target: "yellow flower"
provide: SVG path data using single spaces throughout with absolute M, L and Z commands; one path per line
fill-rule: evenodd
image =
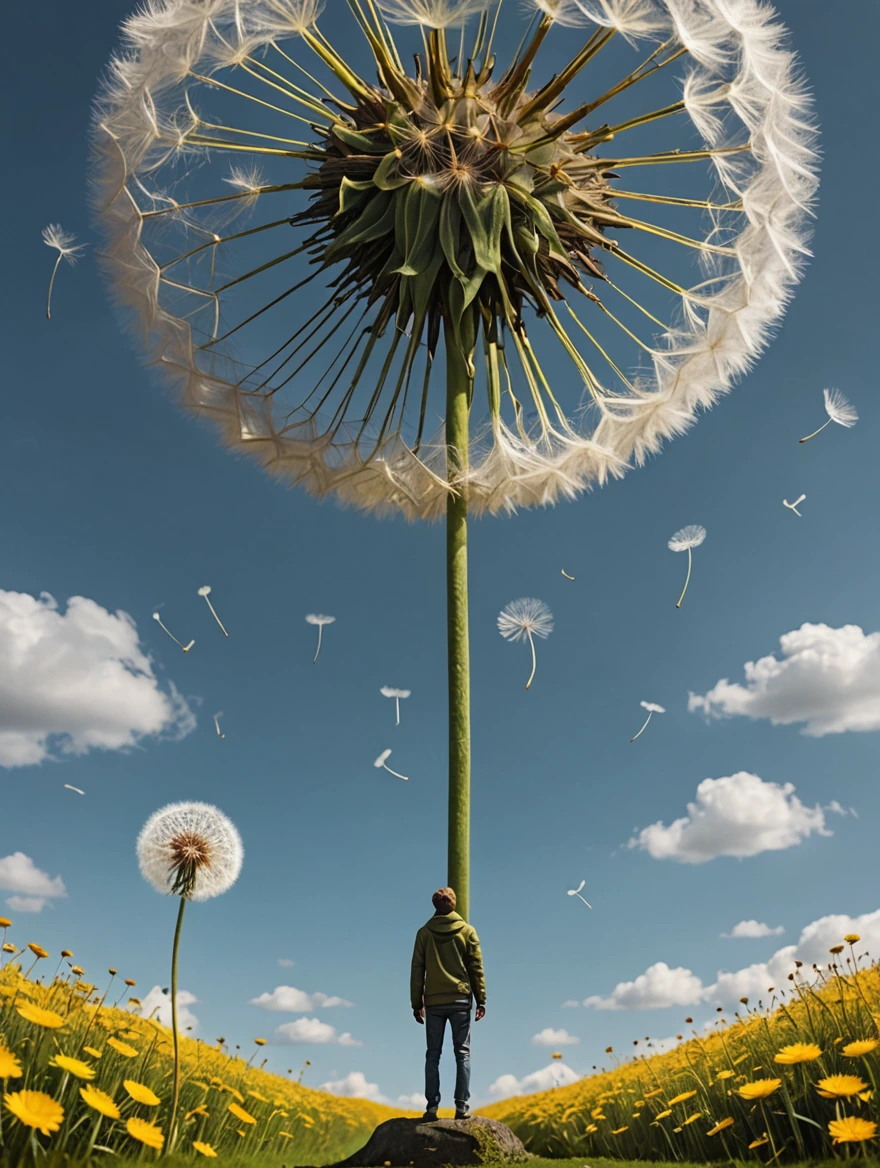
M 695 1089 L 678 1095 L 668 1101 L 669 1106 L 687 1100 L 696 1096 L 697 1092 Z
M 645 1094 L 645 1099 L 649 1099 L 654 1097 L 659 1094 L 663 1093 L 663 1088 L 659 1088 L 655 1090 Z
M 64 1018 L 55 1012 L 41 1008 L 29 1002 L 22 1002 L 16 1008 L 18 1013 L 25 1020 L 46 1028 L 55 1029 L 61 1028 L 64 1024 Z
M 209 1113 L 205 1105 L 200 1105 L 185 1114 L 185 1122 L 195 1115 L 209 1117 Z
M 237 1104 L 233 1102 L 229 1104 L 228 1111 L 242 1122 L 248 1124 L 254 1124 L 258 1121 Z
M 670 1108 L 659 1113 L 655 1118 L 659 1120 L 660 1119 L 667 1117 L 673 1113 Z
M 2 946 L 2 951 L 9 953 L 14 954 L 18 952 L 16 946 L 9 942 L 5 942 Z
M 775 1092 L 781 1084 L 781 1079 L 761 1079 L 748 1083 L 744 1084 L 736 1090 L 741 1098 L 748 1100 L 754 1100 L 766 1098 Z
M 865 1039 L 852 1041 L 842 1048 L 842 1055 L 853 1058 L 862 1057 L 872 1052 L 880 1045 L 880 1041 L 873 1039 Z
M 11 927 L 12 923 L 9 919 L 4 917 L 0 917 L 0 928 L 6 928 Z
M 244 1138 L 246 1134 L 243 1130 L 239 1129 L 237 1129 L 237 1133 L 240 1137 Z
M 133 1100 L 139 1103 L 149 1106 L 156 1106 L 160 1103 L 159 1099 L 150 1088 L 136 1081 L 130 1080 L 124 1080 L 123 1085 L 126 1091 Z
M 266 1045 L 267 1040 L 264 1038 L 254 1038 L 255 1045 L 262 1046 Z
M 236 1089 L 224 1083 L 220 1083 L 218 1089 L 226 1091 L 233 1095 L 237 1099 L 239 1103 L 244 1103 L 244 1096 Z
M 112 1119 L 117 1119 L 121 1116 L 118 1108 L 111 1096 L 97 1088 L 90 1086 L 80 1089 L 80 1094 L 85 1104 L 105 1116 Z
M 868 1089 L 868 1084 L 856 1075 L 835 1074 L 819 1080 L 817 1084 L 817 1091 L 823 1098 L 841 1098 L 851 1096 Z
M 611 1134 L 616 1135 L 626 1131 L 628 1129 L 627 1125 L 617 1129 L 612 1130 Z
M 71 967 L 73 973 L 80 977 L 84 976 L 84 969 L 76 964 Z
M 39 1091 L 24 1090 L 16 1093 L 4 1095 L 4 1101 L 7 1109 L 28 1127 L 39 1130 L 44 1136 L 59 1130 L 64 1117 L 63 1107 L 49 1095 Z
M 160 1128 L 149 1122 L 132 1116 L 126 1122 L 126 1129 L 132 1138 L 153 1149 L 161 1149 L 164 1143 L 164 1136 Z
M 585 1129 L 586 1133 L 590 1133 L 598 1131 L 598 1128 L 596 1124 L 589 1124 Z M 284 1133 L 279 1133 L 282 1134 Z
M 727 1117 L 719 1122 L 710 1131 L 705 1134 L 708 1136 L 713 1136 L 717 1134 L 721 1131 L 733 1125 L 734 1121 L 733 1117 Z
M 715 1079 L 720 1080 L 725 1080 L 734 1076 L 735 1072 L 729 1069 L 718 1071 Z
M 73 1075 L 77 1078 L 84 1080 L 90 1080 L 94 1078 L 95 1074 L 95 1070 L 87 1063 L 76 1058 L 59 1054 L 49 1063 Z
M 769 1142 L 769 1138 L 765 1136 L 759 1139 L 753 1141 L 747 1146 L 751 1150 L 764 1145 Z
M 844 939 L 847 943 L 852 944 L 856 944 L 861 938 L 859 934 L 852 933 L 845 935 Z
M 113 1037 L 107 1038 L 107 1045 L 111 1047 L 124 1057 L 129 1058 L 137 1057 L 139 1052 L 134 1048 L 127 1044 Z
M 204 1156 L 213 1158 L 217 1158 L 217 1153 L 210 1144 L 194 1140 L 192 1145 L 197 1152 Z
M 777 1064 L 790 1065 L 814 1060 L 822 1056 L 822 1051 L 819 1046 L 814 1043 L 795 1043 L 781 1048 L 773 1058 Z
M 686 1126 L 700 1118 L 702 1114 L 698 1112 L 693 1114 L 683 1121 L 682 1126 Z
M 875 1138 L 877 1130 L 877 1123 L 857 1117 L 842 1117 L 829 1123 L 828 1128 L 834 1144 L 845 1142 L 860 1142 Z
M 749 1057 L 748 1052 L 736 1058 L 738 1059 L 733 1060 L 734 1066 L 738 1065 L 742 1062 Z
M 92 1047 L 88 1046 L 83 1047 L 84 1052 L 88 1054 L 94 1058 L 101 1058 L 102 1056 L 100 1051 Z
M 249 1090 L 247 1094 L 261 1102 L 266 1103 L 270 1101 L 256 1091 Z
M 874 1094 L 873 1090 L 869 1089 L 864 1092 L 859 1093 L 859 1099 L 864 1102 L 868 1102 L 872 1099 Z
M 15 1055 L 0 1041 L 0 1079 L 17 1078 L 22 1076 L 22 1069 L 19 1061 Z
M 35 943 L 28 943 L 27 947 L 37 958 L 49 958 L 49 953 L 42 947 Z

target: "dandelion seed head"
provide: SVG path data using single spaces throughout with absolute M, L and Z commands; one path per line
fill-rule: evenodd
M 386 749 L 375 760 L 373 765 L 377 768 L 382 768 L 392 753 L 391 749 Z
M 317 626 L 321 626 L 331 624 L 335 622 L 336 618 L 328 615 L 311 613 L 306 615 L 305 619 L 307 623 Z
M 661 714 L 666 712 L 666 709 L 658 704 L 644 701 L 640 701 L 640 704 L 643 708 L 651 713 L 657 713 Z
M 231 820 L 211 804 L 198 802 L 172 803 L 154 813 L 143 827 L 137 841 L 137 854 L 142 875 L 158 891 L 165 894 L 178 893 L 196 901 L 207 900 L 228 890 L 235 882 L 241 870 L 244 852 L 239 834 Z
M 76 235 L 62 229 L 59 224 L 50 224 L 42 229 L 43 242 L 48 246 L 57 250 L 72 266 L 88 245 L 75 243 Z
M 705 528 L 699 525 L 688 525 L 677 531 L 668 541 L 668 547 L 675 552 L 681 552 L 699 546 L 705 540 L 707 533 Z
M 522 598 L 509 603 L 500 613 L 497 622 L 498 630 L 504 638 L 512 642 L 524 640 L 530 635 L 546 639 L 554 629 L 553 617 L 549 608 L 543 601 L 533 598 Z
M 846 397 L 837 389 L 827 389 L 823 391 L 826 411 L 830 419 L 836 423 L 848 428 L 854 426 L 858 420 L 858 413 Z

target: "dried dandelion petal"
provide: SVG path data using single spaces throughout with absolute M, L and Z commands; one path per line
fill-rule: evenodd
M 625 140 L 633 121 L 602 126 L 605 109 L 584 128 L 549 108 L 565 88 L 504 89 L 504 68 L 462 80 L 444 54 L 442 77 L 437 63 L 443 28 L 486 6 L 476 0 L 382 0 L 385 12 L 423 25 L 432 51 L 419 77 L 400 71 L 383 32 L 372 35 L 373 62 L 362 61 L 361 75 L 372 78 L 378 65 L 390 90 L 381 92 L 335 55 L 311 27 L 320 5 L 262 0 L 215 0 L 205 7 L 169 0 L 131 16 L 97 114 L 97 198 L 116 284 L 188 408 L 217 425 L 225 443 L 320 496 L 331 492 L 365 510 L 431 519 L 443 514 L 450 489 L 444 434 L 423 435 L 420 420 L 442 412 L 436 384 L 404 397 L 401 385 L 423 380 L 422 358 L 437 347 L 445 295 L 455 299 L 449 334 L 466 359 L 486 352 L 487 396 L 475 406 L 467 492 L 472 513 L 548 504 L 624 473 L 683 431 L 755 362 L 779 321 L 807 256 L 808 214 L 816 186 L 810 101 L 774 12 L 766 5 L 743 12 L 726 0 L 652 0 L 624 5 L 603 0 L 541 0 L 549 21 L 593 25 L 598 47 L 650 35 L 668 43 L 664 65 L 688 50 L 687 67 L 656 108 L 648 91 L 639 112 L 649 119 L 682 113 L 651 154 L 633 158 Z M 629 167 L 695 162 L 713 165 L 724 191 L 717 202 L 693 199 L 697 214 L 684 237 L 657 222 L 663 198 L 630 217 L 646 192 L 620 190 Z M 326 404 L 308 391 L 327 369 L 280 386 L 292 367 L 285 308 L 314 310 L 311 289 L 289 301 L 303 272 L 288 263 L 313 227 L 322 235 L 315 278 L 323 260 L 336 286 L 304 330 L 317 329 L 303 360 L 336 362 Z M 274 46 L 286 53 L 315 51 L 329 62 L 350 100 L 343 111 L 287 84 L 288 64 Z M 532 318 L 533 303 L 576 371 L 559 378 L 557 412 L 519 313 Z M 644 326 L 624 285 L 630 278 L 664 290 L 675 325 Z M 367 345 L 403 366 L 380 382 L 365 358 L 364 395 L 349 394 L 356 354 Z M 673 272 L 659 273 L 622 249 L 658 232 L 672 252 Z M 268 202 L 280 209 L 248 237 L 229 230 L 227 212 Z M 396 256 L 395 212 L 408 203 L 419 228 Z M 290 191 L 298 187 L 319 195 L 292 223 L 306 229 L 291 237 Z M 511 391 L 536 405 L 533 423 L 506 388 L 505 353 L 518 360 Z M 228 152 L 261 156 L 266 172 L 228 170 Z M 235 90 L 252 84 L 276 109 L 217 92 L 230 80 Z M 229 129 L 220 125 L 225 104 L 240 106 Z M 685 259 L 695 254 L 711 269 L 708 280 Z M 292 110 L 279 112 L 278 80 Z M 268 312 L 278 298 L 277 341 Z M 604 97 L 577 85 L 578 100 Z M 280 369 L 265 360 L 281 344 Z M 621 78 L 647 53 L 620 65 Z M 232 328 L 235 345 L 214 344 Z

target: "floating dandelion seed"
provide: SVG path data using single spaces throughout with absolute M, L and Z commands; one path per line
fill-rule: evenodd
M 88 244 L 75 244 L 76 235 L 65 231 L 57 224 L 51 224 L 42 229 L 42 238 L 46 245 L 57 250 L 58 254 L 52 272 L 49 284 L 47 300 L 46 318 L 51 320 L 51 301 L 53 288 L 58 268 L 63 258 L 73 266 Z
M 210 586 L 206 585 L 198 588 L 198 595 L 204 598 L 217 623 L 226 637 L 230 636 L 229 635 L 218 615 L 209 597 L 212 590 Z
M 688 525 L 678 531 L 669 539 L 668 544 L 669 549 L 675 552 L 688 551 L 688 569 L 685 584 L 676 606 L 680 608 L 690 580 L 692 564 L 692 548 L 699 546 L 705 540 L 707 532 L 704 527 L 697 525 Z
M 665 708 L 657 704 L 641 700 L 640 704 L 644 709 L 648 711 L 648 716 L 644 723 L 636 735 L 630 739 L 630 743 L 634 742 L 644 731 L 648 725 L 654 713 L 662 714 L 666 712 Z
M 820 433 L 832 421 L 847 428 L 853 427 L 858 420 L 858 413 L 848 400 L 838 389 L 823 389 L 825 407 L 828 417 L 827 421 L 815 431 L 803 438 L 799 439 L 799 443 L 804 443 Z
M 408 781 L 408 777 L 404 776 L 393 770 L 386 765 L 386 761 L 390 756 L 392 752 L 391 749 L 385 749 L 374 762 L 374 767 L 386 769 L 390 773 L 396 777 Z
M 313 614 L 311 613 L 306 615 L 305 619 L 307 623 L 318 626 L 318 638 L 316 652 L 313 659 L 313 665 L 317 661 L 321 648 L 323 626 L 335 623 L 336 617 L 320 614 Z
M 395 23 L 403 25 L 418 25 L 432 29 L 443 29 L 464 23 L 471 16 L 484 12 L 489 6 L 491 0 L 378 0 L 379 7 L 385 17 Z
M 787 508 L 791 509 L 797 515 L 801 518 L 801 513 L 797 510 L 797 506 L 806 499 L 806 494 L 802 494 L 794 503 L 789 503 L 787 499 L 783 499 L 783 505 Z
M 561 570 L 561 574 L 566 578 L 573 582 L 576 579 L 575 576 L 569 575 L 565 570 Z
M 582 880 L 577 889 L 567 891 L 567 895 L 572 896 L 576 896 L 586 904 L 588 908 L 592 909 L 592 906 L 582 897 L 581 892 L 585 885 L 585 880 Z
M 178 953 L 185 906 L 188 900 L 203 901 L 226 892 L 237 880 L 243 861 L 243 846 L 238 832 L 231 820 L 212 805 L 200 802 L 171 803 L 158 810 L 147 820 L 138 837 L 136 848 L 141 874 L 159 892 L 180 897 L 172 951 L 171 982 L 172 1033 L 174 1058 L 173 1093 L 170 1115 L 169 1151 L 173 1150 L 176 1137 L 180 1081 L 180 1061 L 178 1015 Z
M 154 611 L 152 617 L 166 633 L 182 650 L 185 653 L 189 652 L 195 643 L 194 638 L 185 646 L 173 635 L 163 622 L 158 612 Z
M 64 784 L 65 789 L 68 789 L 80 795 L 84 795 L 85 793 L 83 790 L 75 786 L 68 784 Z
M 219 719 L 223 716 L 223 711 L 219 711 L 213 715 L 213 719 L 215 726 L 217 735 L 219 738 L 224 739 L 226 735 L 220 730 Z
M 411 694 L 410 690 L 403 689 L 387 686 L 382 686 L 380 690 L 383 696 L 395 699 L 396 707 L 396 725 L 400 724 L 400 700 L 408 698 Z
M 553 630 L 553 617 L 547 605 L 542 601 L 532 598 L 522 598 L 508 604 L 499 615 L 497 625 L 500 633 L 507 640 L 512 642 L 528 640 L 532 655 L 532 670 L 525 687 L 528 691 L 532 683 L 536 669 L 535 635 L 545 640 Z

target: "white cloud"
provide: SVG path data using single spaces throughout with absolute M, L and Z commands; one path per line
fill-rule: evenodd
M 580 1044 L 580 1038 L 569 1034 L 565 1028 L 555 1029 L 547 1027 L 533 1036 L 531 1041 L 533 1045 L 540 1046 L 551 1047 Z
M 145 1018 L 152 1017 L 166 1027 L 170 1027 L 172 1023 L 172 1002 L 170 992 L 166 994 L 161 986 L 155 985 L 141 1001 L 141 1007 L 131 1007 L 131 1012 Z M 178 989 L 177 998 L 178 1026 L 183 1031 L 190 1027 L 193 1034 L 198 1030 L 199 1020 L 188 1007 L 198 1002 L 197 996 L 188 991 Z
M 0 859 L 0 889 L 10 892 L 23 894 L 27 897 L 46 899 L 67 896 L 66 889 L 60 875 L 50 879 L 48 874 L 37 868 L 33 860 L 22 852 L 18 851 Z M 24 909 L 18 911 L 41 911 L 37 908 Z
M 311 994 L 290 986 L 278 986 L 271 993 L 265 992 L 254 999 L 250 999 L 249 1003 L 271 1011 L 297 1013 L 307 1013 L 319 1008 L 328 1008 L 341 1006 L 352 1007 L 354 1003 L 336 996 L 332 996 L 319 992 Z
M 749 919 L 738 922 L 730 932 L 723 932 L 719 935 L 723 938 L 761 938 L 774 935 L 780 935 L 784 933 L 784 926 L 771 927 L 754 919 Z
M 676 1034 L 665 1038 L 656 1039 L 652 1039 L 646 1045 L 649 1047 L 652 1054 L 660 1054 L 665 1053 L 675 1048 L 682 1040 Z
M 397 1097 L 396 1103 L 400 1108 L 408 1110 L 424 1111 L 426 1106 L 426 1096 L 422 1093 L 417 1092 L 410 1094 L 402 1094 Z
M 275 1044 L 336 1044 L 346 1046 L 360 1046 L 364 1043 L 354 1039 L 348 1031 L 339 1035 L 334 1027 L 316 1018 L 300 1018 L 294 1021 L 279 1026 L 274 1033 Z
M 825 827 L 824 812 L 820 806 L 809 808 L 800 802 L 791 783 L 782 785 L 764 780 L 748 772 L 739 772 L 727 777 L 705 779 L 697 786 L 696 801 L 687 804 L 687 815 L 673 821 L 668 827 L 660 821 L 643 829 L 628 841 L 628 847 L 646 850 L 654 859 L 671 859 L 679 862 L 697 864 L 722 856 L 746 857 L 794 846 L 814 832 L 820 835 L 832 835 Z
M 578 1000 L 573 999 L 569 999 L 562 1003 L 562 1008 L 577 1008 L 580 1004 Z
M 294 966 L 294 961 L 288 958 L 278 958 L 277 961 L 278 966 L 284 968 L 289 968 Z
M 39 913 L 49 903 L 46 898 L 40 897 L 32 897 L 12 896 L 7 899 L 6 903 L 12 911 L 27 913 Z
M 68 599 L 66 612 L 62 614 L 55 599 L 45 591 L 38 596 L 0 590 L 0 767 L 35 765 L 53 757 L 53 748 L 67 755 L 81 755 L 92 749 L 122 749 L 137 744 L 143 736 L 163 734 L 181 738 L 195 727 L 195 718 L 183 697 L 170 683 L 167 693 L 159 687 L 149 656 L 140 649 L 135 621 L 121 610 L 113 615 L 94 601 L 77 595 Z
M 582 1077 L 562 1062 L 553 1062 L 547 1066 L 520 1079 L 512 1074 L 503 1074 L 489 1086 L 489 1095 L 497 1099 L 549 1090 L 554 1087 L 567 1085 L 576 1081 Z
M 352 1098 L 367 1099 L 375 1102 L 388 1104 L 389 1100 L 379 1090 L 378 1084 L 368 1082 L 363 1072 L 359 1071 L 352 1071 L 342 1079 L 323 1083 L 316 1089 L 340 1096 Z M 424 1107 L 424 1095 L 420 1106 Z
M 597 994 L 584 999 L 583 1006 L 602 1010 L 655 1009 L 674 1005 L 687 1006 L 700 1001 L 703 990 L 701 979 L 684 967 L 671 968 L 664 962 L 657 962 L 632 981 L 618 983 L 609 997 L 603 998 Z
M 775 725 L 805 722 L 804 734 L 815 737 L 848 731 L 870 731 L 880 729 L 880 631 L 866 635 L 857 624 L 834 628 L 827 625 L 804 623 L 801 628 L 780 636 L 781 660 L 769 655 L 744 665 L 745 685 L 722 679 L 705 695 L 689 694 L 688 708 L 692 711 L 701 710 L 709 717 L 744 715 L 754 719 L 767 718 Z

